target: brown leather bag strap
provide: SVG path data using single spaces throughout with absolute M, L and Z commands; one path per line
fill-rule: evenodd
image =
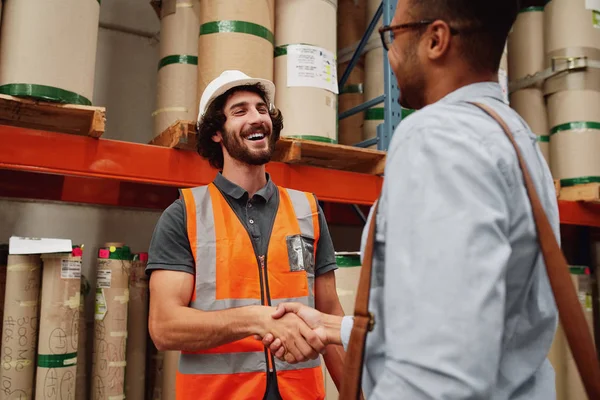
M 514 147 L 522 171 L 525 184 L 532 208 L 533 215 L 537 228 L 538 238 L 545 263 L 547 272 L 557 305 L 561 322 L 575 361 L 587 393 L 590 399 L 600 399 L 600 365 L 597 358 L 592 338 L 570 277 L 568 265 L 559 246 L 549 221 L 542 206 L 527 167 L 523 159 L 520 151 L 506 123 L 488 106 L 478 103 L 471 103 L 481 109 L 497 121 Z
M 379 202 L 377 202 L 372 213 L 364 251 L 363 255 L 363 259 L 355 303 L 354 320 L 344 364 L 342 384 L 339 400 L 358 400 L 360 397 L 362 376 L 366 338 L 367 332 L 372 330 L 374 325 L 374 316 L 368 311 L 371 281 L 372 261 L 373 249 L 375 241 L 375 231 L 377 214 Z

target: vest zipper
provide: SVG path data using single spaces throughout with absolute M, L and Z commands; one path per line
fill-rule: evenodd
M 264 300 L 263 305 L 271 306 L 271 300 L 269 294 L 268 285 L 268 281 L 266 265 L 265 257 L 266 256 L 262 255 L 258 257 L 261 277 L 261 287 L 263 291 Z M 268 372 L 274 372 L 274 361 L 273 356 L 270 351 L 270 349 L 266 349 L 267 356 Z

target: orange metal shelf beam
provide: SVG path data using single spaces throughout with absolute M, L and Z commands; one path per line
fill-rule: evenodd
M 119 185 L 107 183 L 111 181 L 130 182 L 154 186 L 189 187 L 208 184 L 214 178 L 216 171 L 194 152 L 120 141 L 93 138 L 0 125 L 0 169 L 67 176 L 62 184 L 64 191 L 73 193 L 77 187 L 92 179 L 100 179 L 103 185 L 96 185 L 96 191 L 101 187 L 105 198 L 119 198 Z M 369 205 L 376 200 L 381 190 L 382 178 L 378 176 L 299 165 L 293 165 L 273 162 L 266 167 L 277 185 L 315 193 L 320 200 L 333 202 Z M 65 196 L 77 198 L 81 194 Z M 25 187 L 28 182 L 21 182 Z
M 600 204 L 583 202 L 563 201 L 559 201 L 559 212 L 561 223 L 567 225 L 574 225 L 594 227 L 600 228 Z

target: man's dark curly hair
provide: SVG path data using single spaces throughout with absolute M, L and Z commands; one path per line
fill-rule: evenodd
M 238 86 L 231 89 L 214 99 L 208 107 L 206 113 L 199 122 L 197 128 L 197 152 L 204 158 L 208 160 L 211 166 L 222 171 L 224 160 L 221 144 L 213 141 L 213 137 L 219 131 L 223 132 L 224 125 L 226 121 L 226 117 L 224 113 L 224 107 L 229 97 L 236 92 L 244 91 L 258 94 L 266 104 L 269 104 L 264 86 L 259 83 L 254 84 Z M 280 110 L 276 108 L 271 108 L 269 112 L 273 126 L 271 135 L 275 141 L 279 140 L 281 130 L 283 129 L 283 117 Z

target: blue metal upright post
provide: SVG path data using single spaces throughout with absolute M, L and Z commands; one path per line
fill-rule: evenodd
M 387 52 L 383 51 L 384 63 L 384 123 L 377 127 L 377 132 L 378 138 L 377 145 L 379 150 L 387 150 L 389 146 L 392 136 L 396 128 L 401 121 L 402 117 L 401 107 L 398 100 L 399 100 L 400 93 L 395 75 L 391 69 L 387 56 Z M 396 9 L 397 0 L 383 0 L 383 25 L 390 25 L 392 19 Z

